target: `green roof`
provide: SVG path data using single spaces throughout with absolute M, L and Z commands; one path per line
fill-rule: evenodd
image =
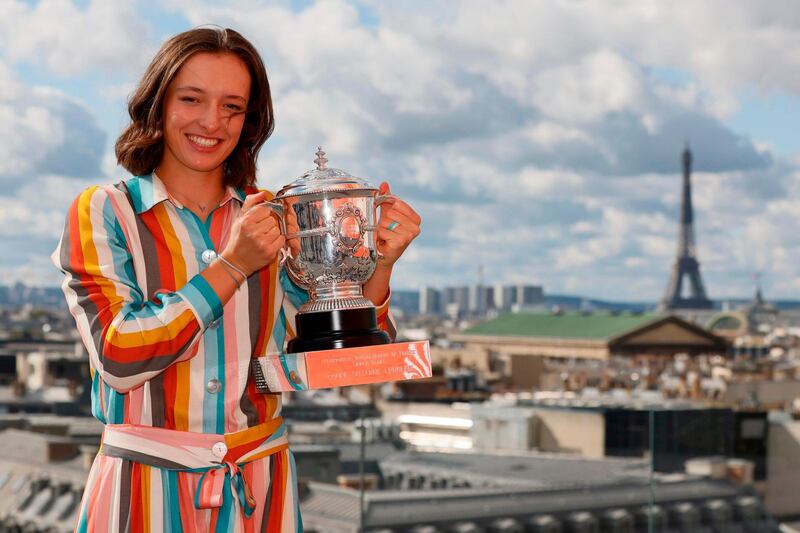
M 477 325 L 465 331 L 467 335 L 567 338 L 580 339 L 611 339 L 650 323 L 665 316 L 651 313 L 643 314 L 624 313 L 614 314 L 606 312 L 590 313 L 571 312 L 558 314 L 546 313 L 514 313 L 502 315 L 492 320 Z

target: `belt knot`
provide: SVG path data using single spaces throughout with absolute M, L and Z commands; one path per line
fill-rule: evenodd
M 209 469 L 203 473 L 199 479 L 195 499 L 195 507 L 199 509 L 206 509 L 222 507 L 228 494 L 224 489 L 226 483 L 230 484 L 232 493 L 235 494 L 244 512 L 246 517 L 250 517 L 256 508 L 256 502 L 254 498 L 240 466 L 232 461 L 225 461 L 217 466 Z

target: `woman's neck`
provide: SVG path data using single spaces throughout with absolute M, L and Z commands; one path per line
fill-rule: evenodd
M 199 216 L 203 221 L 207 216 L 216 206 L 216 202 L 221 201 L 225 189 L 223 176 L 222 167 L 208 172 L 195 171 L 184 168 L 173 168 L 166 161 L 162 161 L 155 170 L 155 173 L 163 183 L 169 193 L 175 197 L 179 202 Z
M 168 191 L 190 199 L 195 202 L 202 204 L 218 199 L 225 189 L 223 172 L 222 167 L 206 172 L 193 170 L 184 168 L 176 169 L 166 161 L 162 161 L 155 170 L 158 177 L 164 184 Z

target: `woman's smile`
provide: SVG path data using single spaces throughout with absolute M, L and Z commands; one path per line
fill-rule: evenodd
M 194 134 L 186 134 L 187 138 L 196 149 L 202 152 L 213 152 L 218 147 L 221 142 L 221 139 L 202 136 Z

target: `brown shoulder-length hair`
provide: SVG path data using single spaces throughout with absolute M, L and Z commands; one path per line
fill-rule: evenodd
M 163 132 L 163 104 L 168 86 L 186 60 L 197 52 L 230 53 L 241 59 L 248 68 L 251 78 L 250 97 L 240 138 L 237 145 L 224 164 L 224 184 L 237 187 L 252 186 L 256 180 L 256 161 L 259 150 L 275 128 L 271 95 L 266 71 L 262 59 L 253 45 L 237 32 L 231 29 L 215 27 L 200 27 L 176 35 L 163 44 L 146 70 L 127 107 L 132 121 L 116 141 L 115 150 L 118 163 L 134 175 L 144 175 L 153 172 L 161 160 L 164 151 Z

